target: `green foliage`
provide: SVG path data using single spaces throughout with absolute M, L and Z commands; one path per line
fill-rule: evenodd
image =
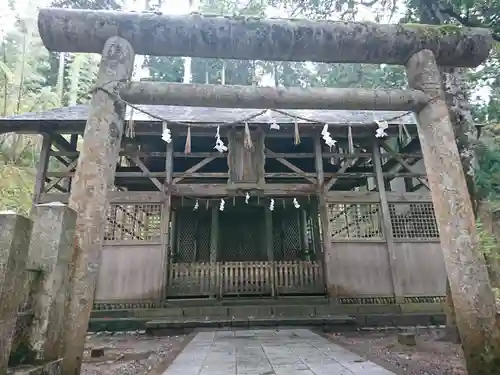
M 476 228 L 479 242 L 479 247 L 486 256 L 491 258 L 500 256 L 499 251 L 499 246 L 498 241 L 494 235 L 488 230 L 480 219 L 478 219 L 476 224 Z
M 35 179 L 35 169 L 33 168 L 20 167 L 10 164 L 0 164 L 0 210 L 13 210 L 28 216 L 32 204 L 33 190 Z
M 478 167 L 476 171 L 476 183 L 479 195 L 478 199 L 498 199 L 500 196 L 500 147 L 494 143 L 489 144 L 481 143 L 476 149 L 476 154 Z

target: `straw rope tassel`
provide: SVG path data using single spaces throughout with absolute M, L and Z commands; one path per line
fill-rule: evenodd
M 252 149 L 253 147 L 253 142 L 252 142 L 250 130 L 247 122 L 245 122 L 244 134 L 245 136 L 244 142 L 244 146 L 248 149 Z
M 299 145 L 301 142 L 301 140 L 299 130 L 299 125 L 297 119 L 294 119 L 294 143 L 295 145 Z
M 188 127 L 186 139 L 185 148 L 184 153 L 186 154 L 190 154 L 191 152 L 191 128 L 189 125 Z

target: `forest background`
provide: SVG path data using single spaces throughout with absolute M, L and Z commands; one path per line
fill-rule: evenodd
M 51 6 L 78 9 L 110 9 L 120 11 L 152 11 L 173 14 L 196 12 L 205 14 L 362 21 L 389 23 L 424 23 L 487 27 L 493 31 L 496 44 L 490 58 L 476 70 L 443 70 L 443 84 L 450 95 L 447 101 L 467 176 L 474 187 L 470 189 L 474 200 L 479 204 L 478 223 L 483 249 L 490 258 L 500 258 L 500 215 L 496 214 L 500 207 L 500 0 L 158 0 L 7 0 L 0 5 L 0 116 L 7 116 L 28 112 L 41 111 L 62 106 L 87 103 L 97 74 L 99 59 L 97 55 L 65 53 L 49 53 L 42 44 L 37 28 L 37 12 L 40 7 Z M 302 86 L 383 88 L 406 88 L 406 79 L 403 67 L 365 64 L 337 64 L 249 61 L 171 57 L 137 56 L 136 60 L 135 79 L 147 79 L 157 81 L 252 85 L 266 77 L 277 86 Z M 37 136 L 0 134 L 0 209 L 8 209 L 27 214 L 31 208 L 35 174 L 42 139 Z M 477 133 L 477 125 L 481 125 L 481 133 Z M 51 165 L 52 170 L 61 165 Z

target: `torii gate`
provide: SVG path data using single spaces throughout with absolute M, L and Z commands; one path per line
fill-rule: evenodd
M 108 187 L 113 183 L 124 123 L 125 105 L 116 99 L 118 95 L 133 104 L 196 105 L 227 107 L 359 109 L 364 110 L 414 110 L 418 119 L 418 130 L 440 234 L 440 239 L 469 374 L 500 373 L 498 344 L 495 340 L 495 304 L 484 259 L 477 244 L 474 215 L 441 85 L 438 66 L 476 67 L 487 58 L 493 41 L 488 30 L 450 26 L 398 25 L 384 25 L 364 23 L 294 20 L 265 20 L 249 18 L 207 17 L 196 15 L 174 17 L 149 13 L 131 13 L 50 8 L 40 10 L 39 29 L 43 42 L 50 51 L 100 53 L 102 57 L 98 80 L 98 89 L 94 92 L 69 204 L 78 212 L 76 249 L 70 313 L 71 321 L 68 325 L 64 360 L 65 374 L 79 374 L 86 330 L 91 310 L 103 238 L 103 229 L 106 217 Z M 248 88 L 225 86 L 130 82 L 135 53 L 149 55 L 261 60 L 310 61 L 330 63 L 378 63 L 405 65 L 411 90 L 298 89 Z M 165 187 L 166 206 L 170 204 L 171 172 Z M 324 180 L 318 182 L 318 196 L 324 204 Z M 322 212 L 323 222 L 328 218 Z

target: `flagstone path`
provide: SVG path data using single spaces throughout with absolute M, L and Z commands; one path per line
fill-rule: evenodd
M 255 330 L 202 332 L 198 333 L 162 375 L 395 375 L 394 373 L 360 357 L 349 351 L 306 329 L 284 329 L 282 330 Z

